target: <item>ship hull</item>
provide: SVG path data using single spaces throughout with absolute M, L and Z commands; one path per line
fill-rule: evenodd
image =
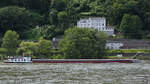
M 132 59 L 34 59 L 33 58 L 32 63 L 114 63 L 112 62 L 117 63 L 139 63 L 144 62 L 142 60 Z

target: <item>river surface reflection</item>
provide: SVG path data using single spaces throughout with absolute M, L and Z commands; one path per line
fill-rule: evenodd
M 150 63 L 106 63 L 89 63 L 77 64 L 79 63 L 71 64 L 7 64 L 1 63 L 0 66 L 0 84 L 150 84 Z

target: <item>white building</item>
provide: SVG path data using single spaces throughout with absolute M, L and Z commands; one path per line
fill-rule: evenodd
M 77 23 L 77 27 L 84 28 L 91 28 L 96 29 L 100 31 L 104 31 L 107 35 L 114 35 L 114 28 L 110 27 L 107 27 L 106 24 L 106 18 L 104 17 L 93 17 L 85 19 L 80 19 Z

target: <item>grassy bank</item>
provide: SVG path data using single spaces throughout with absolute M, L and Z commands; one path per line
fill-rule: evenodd
M 104 56 L 104 59 L 131 59 L 131 57 L 124 57 L 112 56 Z
M 131 55 L 130 57 L 128 56 L 129 57 L 124 57 L 112 56 L 104 56 L 104 59 L 132 59 Z M 150 56 L 139 56 L 137 57 L 133 58 L 135 59 L 146 60 L 150 60 Z
M 107 53 L 140 53 L 138 52 L 143 53 L 150 53 L 150 49 L 121 49 L 117 50 L 108 50 Z

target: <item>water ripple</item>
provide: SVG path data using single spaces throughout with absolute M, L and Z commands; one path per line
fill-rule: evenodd
M 82 63 L 68 64 L 5 64 L 1 63 L 0 66 L 0 84 L 149 84 L 150 82 L 150 63 L 137 63 L 133 64 L 117 63 L 105 63 L 100 64 L 96 63 L 97 64 L 92 63 L 86 64 Z

